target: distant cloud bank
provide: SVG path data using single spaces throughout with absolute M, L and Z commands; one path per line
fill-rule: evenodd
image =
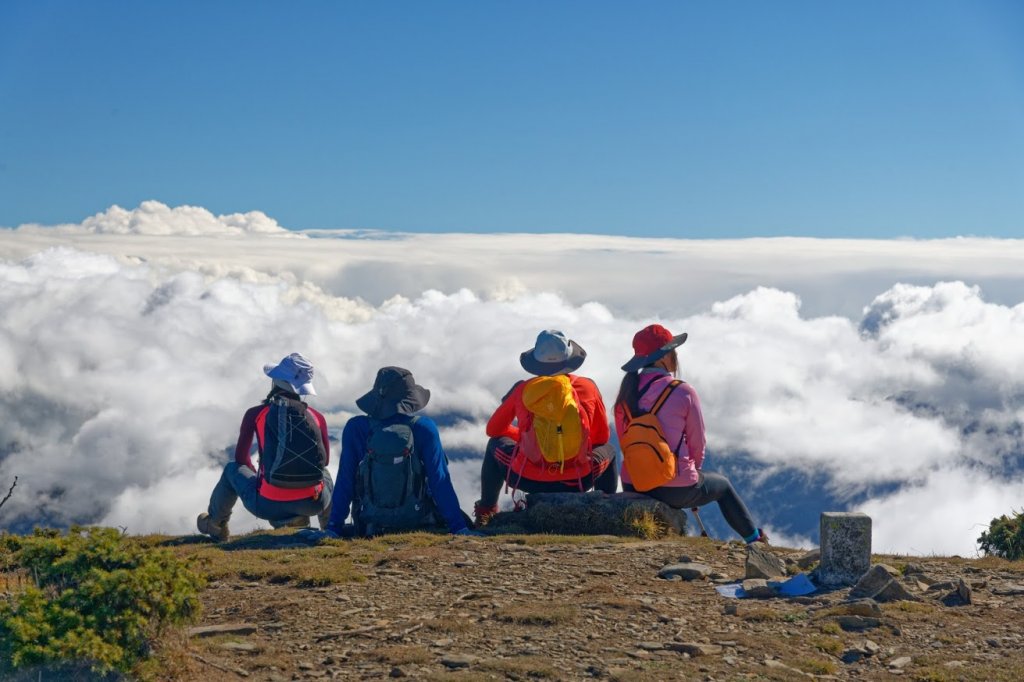
M 1021 507 L 1024 495 L 1024 312 L 1024 243 L 1015 240 L 855 241 L 792 239 L 713 241 L 658 240 L 560 235 L 401 235 L 391 239 L 356 239 L 352 233 L 290 233 L 261 212 L 216 216 L 204 209 L 145 202 L 133 211 L 113 207 L 76 225 L 0 230 L 0 410 L 0 483 L 19 475 L 18 495 L 5 506 L 0 523 L 17 529 L 31 522 L 99 522 L 144 531 L 189 532 L 232 448 L 241 412 L 266 393 L 261 366 L 297 349 L 315 361 L 319 394 L 315 401 L 338 431 L 382 364 L 404 364 L 433 392 L 430 411 L 446 416 L 442 437 L 452 450 L 471 455 L 452 463 L 460 498 L 467 510 L 475 498 L 484 420 L 510 385 L 524 375 L 516 360 L 541 328 L 560 327 L 589 351 L 582 372 L 595 378 L 609 403 L 613 399 L 634 330 L 656 319 L 691 336 L 682 353 L 683 376 L 700 391 L 709 432 L 709 468 L 725 471 L 751 461 L 765 477 L 781 471 L 814 474 L 834 500 L 873 515 L 876 551 L 973 554 L 977 535 L 992 517 Z M 809 492 L 759 489 L 752 483 L 743 495 L 779 536 L 808 537 L 818 521 L 774 518 L 773 497 Z M 240 530 L 256 525 L 239 507 L 231 525 Z

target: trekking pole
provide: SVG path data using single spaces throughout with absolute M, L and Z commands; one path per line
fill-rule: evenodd
M 699 514 L 699 507 L 695 507 L 690 510 L 696 520 L 701 530 L 700 537 L 709 537 L 709 536 Z

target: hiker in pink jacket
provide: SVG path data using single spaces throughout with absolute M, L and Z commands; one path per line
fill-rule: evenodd
M 755 525 L 748 510 L 727 477 L 717 473 L 702 471 L 706 441 L 704 423 L 697 391 L 688 383 L 676 380 L 679 365 L 676 349 L 687 340 L 686 332 L 675 337 L 664 326 L 653 324 L 637 332 L 633 339 L 634 356 L 622 368 L 626 373 L 622 381 L 614 410 L 617 433 L 621 441 L 628 422 L 627 414 L 636 415 L 650 411 L 665 389 L 673 386 L 656 415 L 666 440 L 676 455 L 676 473 L 674 478 L 644 493 L 677 509 L 690 509 L 717 502 L 726 521 L 748 543 L 758 541 L 767 542 L 767 535 Z M 620 474 L 624 491 L 635 491 L 628 467 L 624 466 Z

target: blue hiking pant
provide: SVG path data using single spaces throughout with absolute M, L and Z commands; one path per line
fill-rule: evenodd
M 330 516 L 333 488 L 333 480 L 327 469 L 323 469 L 323 489 L 318 499 L 308 498 L 291 501 L 280 501 L 270 500 L 260 496 L 257 487 L 259 479 L 256 472 L 250 467 L 231 461 L 225 466 L 221 477 L 211 495 L 208 512 L 212 521 L 219 526 L 230 518 L 235 503 L 240 499 L 244 507 L 254 516 L 272 523 L 284 522 L 299 516 L 319 516 L 320 528 L 325 528 Z

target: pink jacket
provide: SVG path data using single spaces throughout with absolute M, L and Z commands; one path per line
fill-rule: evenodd
M 698 483 L 698 470 L 702 467 L 706 443 L 705 430 L 699 399 L 695 389 L 684 381 L 675 388 L 657 415 L 667 440 L 678 454 L 676 477 L 665 484 L 665 487 L 689 487 Z M 639 374 L 640 408 L 646 410 L 650 409 L 662 391 L 674 378 L 666 371 L 659 368 L 644 368 Z M 615 424 L 620 440 L 625 428 L 625 415 L 621 405 L 615 405 Z M 620 475 L 623 483 L 632 483 L 624 466 Z

